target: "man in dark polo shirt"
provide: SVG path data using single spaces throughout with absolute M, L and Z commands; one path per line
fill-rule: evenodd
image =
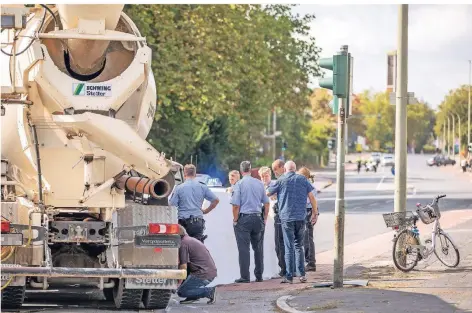
M 188 235 L 184 227 L 179 225 L 181 240 L 181 245 L 179 249 L 179 268 L 187 270 L 188 275 L 185 281 L 180 286 L 177 291 L 178 297 L 185 297 L 185 300 L 180 301 L 181 304 L 188 304 L 196 301 L 201 298 L 209 298 L 208 304 L 213 304 L 216 300 L 216 287 L 205 287 L 212 282 L 217 275 L 217 271 L 216 266 L 208 250 L 202 242 Z

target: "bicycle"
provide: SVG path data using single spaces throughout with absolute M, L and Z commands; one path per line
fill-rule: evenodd
M 409 272 L 416 266 L 419 261 L 425 260 L 431 256 L 433 251 L 436 256 L 445 266 L 453 268 L 458 266 L 460 259 L 459 251 L 452 239 L 440 226 L 439 220 L 441 216 L 438 203 L 440 199 L 446 197 L 446 195 L 436 196 L 430 205 L 422 206 L 418 202 L 416 212 L 399 212 L 382 214 L 387 227 L 392 227 L 396 232 L 393 241 L 393 260 L 396 268 L 404 272 Z M 416 224 L 419 219 L 425 224 L 429 224 L 434 223 L 431 235 L 431 239 L 427 239 L 424 246 L 421 244 L 418 230 Z M 446 259 L 449 255 L 456 258 L 449 263 Z M 409 256 L 411 257 L 410 263 L 406 263 Z M 436 240 L 439 239 L 439 244 Z

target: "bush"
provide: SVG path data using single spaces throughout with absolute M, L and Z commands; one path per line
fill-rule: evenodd
M 432 154 L 436 152 L 436 147 L 432 145 L 424 145 L 423 148 L 423 152 L 427 154 Z

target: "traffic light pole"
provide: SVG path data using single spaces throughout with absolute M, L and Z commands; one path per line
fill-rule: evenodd
M 344 186 L 345 176 L 345 136 L 346 128 L 345 126 L 346 122 L 345 107 L 346 99 L 342 98 L 339 98 L 339 108 L 337 134 L 337 165 L 336 169 L 337 173 L 337 184 L 335 208 L 335 227 L 334 250 L 335 254 L 334 258 L 333 285 L 334 288 L 342 288 L 343 286 L 344 247 L 344 236 L 345 214 Z
M 407 99 L 408 55 L 408 4 L 403 4 L 399 6 L 398 33 L 398 53 L 397 57 L 398 67 L 397 67 L 396 114 L 395 143 L 395 193 L 394 212 L 406 212 L 406 191 L 407 169 Z

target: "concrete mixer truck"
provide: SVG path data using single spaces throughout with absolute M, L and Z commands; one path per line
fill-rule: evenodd
M 21 307 L 27 289 L 51 289 L 92 287 L 103 291 L 104 297 L 122 309 L 136 309 L 143 306 L 148 309 L 165 308 L 179 280 L 186 278 L 186 272 L 178 268 L 178 251 L 180 240 L 176 208 L 168 205 L 168 196 L 182 179 L 182 166 L 168 159 L 145 140 L 153 123 L 156 107 L 156 88 L 151 65 L 151 50 L 131 19 L 122 12 L 124 5 L 64 5 L 37 5 L 29 8 L 16 5 L 2 5 L 1 90 L 1 284 L 2 308 Z

